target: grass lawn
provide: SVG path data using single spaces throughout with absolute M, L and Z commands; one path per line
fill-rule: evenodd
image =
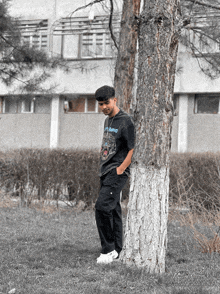
M 0 206 L 0 293 L 5 294 L 12 290 L 17 294 L 54 294 L 89 293 L 94 294 L 127 293 L 170 293 L 174 294 L 193 293 L 203 294 L 220 293 L 220 257 L 218 253 L 210 254 L 200 252 L 196 246 L 196 242 L 187 232 L 186 227 L 180 225 L 179 221 L 170 221 L 168 227 L 168 245 L 166 263 L 166 273 L 160 276 L 149 274 L 144 270 L 127 267 L 118 260 L 109 265 L 96 265 L 96 259 L 99 255 L 100 245 L 94 217 L 94 211 L 77 212 L 70 208 L 60 211 L 53 209 L 42 210 L 36 207 L 28 208 L 22 208 L 3 201 Z

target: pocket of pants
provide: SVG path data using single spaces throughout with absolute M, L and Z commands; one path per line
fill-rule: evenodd
M 108 173 L 103 181 L 103 185 L 111 185 L 115 183 L 116 181 L 117 183 L 118 174 L 117 176 L 116 168 L 113 169 L 109 171 L 111 172 Z

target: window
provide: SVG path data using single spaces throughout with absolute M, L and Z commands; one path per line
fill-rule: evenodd
M 36 96 L 34 102 L 34 113 L 41 114 L 47 114 L 51 113 L 51 99 L 52 101 L 51 97 L 45 96 Z
M 94 41 L 95 34 L 90 33 L 86 33 L 82 35 L 82 47 L 81 56 L 84 57 L 92 57 L 95 51 L 95 49 L 94 51 L 95 45 Z
M 11 114 L 22 113 L 33 113 L 35 110 L 35 98 L 18 96 L 7 96 L 3 97 L 0 97 L 0 113 L 7 113 Z M 48 106 L 47 109 L 49 108 Z
M 82 42 L 81 57 L 85 58 L 86 57 L 96 57 L 94 58 L 101 57 L 107 57 L 112 55 L 112 45 L 111 43 L 109 34 L 105 33 L 96 33 L 90 34 L 92 33 L 87 33 L 82 35 Z
M 95 98 L 89 97 L 86 99 L 86 104 L 85 106 L 86 112 L 97 112 L 97 102 Z
M 94 113 L 98 112 L 98 104 L 95 98 L 91 96 L 92 97 L 88 96 L 86 97 L 84 96 L 80 97 L 79 97 L 72 100 L 69 100 L 69 108 L 68 112 L 79 112 L 90 113 Z
M 32 99 L 33 100 L 28 99 L 24 99 L 23 101 L 22 99 L 21 109 L 21 113 L 33 113 L 34 111 L 34 100 Z
M 70 101 L 69 102 L 69 112 L 85 112 L 85 98 L 77 98 L 77 99 Z
M 35 20 L 27 21 L 29 20 L 25 20 L 20 22 L 20 28 L 22 36 L 22 39 L 24 44 L 28 44 L 29 46 L 34 48 L 43 50 L 47 50 L 48 46 L 48 32 L 47 34 L 48 26 L 48 21 L 46 20 Z
M 108 16 L 97 16 L 91 21 L 86 17 L 68 18 L 62 19 L 60 23 L 56 25 L 53 31 L 53 55 L 59 55 L 63 58 L 72 59 L 105 58 L 106 57 L 110 57 L 114 55 L 114 48 L 113 43 L 110 36 L 108 26 Z M 119 27 L 120 26 L 119 21 L 117 17 L 113 17 L 113 21 L 114 33 L 116 37 L 118 37 Z
M 13 114 L 17 113 L 18 109 L 18 103 L 17 99 L 14 98 L 10 96 L 6 96 L 8 97 L 2 97 L 2 113 L 9 113 Z
M 177 116 L 178 115 L 179 107 L 179 95 L 175 94 L 174 93 L 173 100 L 173 104 L 174 116 Z
M 201 113 L 212 114 L 216 114 L 220 113 L 219 105 L 219 101 L 220 95 L 218 94 L 197 94 L 199 95 L 195 95 L 195 113 Z

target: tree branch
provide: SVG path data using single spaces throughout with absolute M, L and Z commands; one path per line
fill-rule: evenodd
M 196 4 L 207 7 L 215 9 L 220 10 L 220 5 L 216 5 L 208 3 L 202 2 L 204 1 L 196 0 L 186 0 L 186 1 Z
M 116 39 L 113 33 L 112 26 L 112 18 L 114 10 L 113 1 L 114 0 L 110 0 L 111 9 L 110 10 L 109 22 L 109 26 L 110 34 L 115 46 L 117 49 L 118 50 L 119 50 L 118 45 L 116 41 Z
M 219 42 L 217 38 L 213 38 L 210 34 L 206 34 L 205 32 L 201 30 L 197 30 L 196 28 L 190 28 L 194 33 L 195 31 L 195 35 L 196 34 L 207 37 L 209 39 L 217 43 L 218 44 L 220 44 L 220 40 Z
M 212 75 L 209 69 L 209 77 L 213 79 L 214 78 L 215 78 L 219 75 L 220 71 L 219 67 L 214 63 L 209 60 L 205 55 L 205 54 L 202 53 L 191 41 L 190 43 L 191 49 L 194 54 L 194 55 L 196 58 L 199 66 L 202 72 L 206 74 L 207 76 L 207 70 L 205 70 L 205 68 L 200 64 L 200 60 L 201 58 L 207 62 L 211 68 L 213 68 L 216 73 L 215 75 Z M 196 56 L 195 50 L 196 51 L 201 55 L 200 57 Z
M 1 68 L 1 73 L 2 73 L 9 76 L 10 78 L 18 81 L 24 84 L 28 85 L 28 81 L 24 81 L 11 74 L 11 73 L 6 70 Z
M 79 7 L 70 14 L 70 16 L 71 18 L 73 14 L 78 11 L 84 9 L 97 3 L 100 3 L 104 1 L 105 0 L 95 0 L 83 6 Z

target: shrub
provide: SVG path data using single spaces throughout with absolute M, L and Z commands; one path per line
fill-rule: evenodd
M 99 153 L 93 150 L 85 151 L 66 149 L 56 149 L 52 150 L 48 149 L 23 149 L 25 148 L 2 153 L 0 155 L 0 186 L 8 191 L 20 196 L 22 202 L 27 201 L 31 201 L 34 196 L 40 199 L 50 198 L 57 199 L 64 194 L 68 194 L 70 200 L 83 200 L 88 207 L 94 202 L 98 195 L 99 185 L 99 178 L 98 174 L 99 170 Z M 127 184 L 126 189 L 128 194 L 129 185 Z
M 16 189 L 20 196 L 24 197 L 27 191 L 29 195 L 35 193 L 39 199 L 49 197 L 56 199 L 69 187 L 69 192 L 72 192 L 71 197 L 77 200 L 82 199 L 89 205 L 97 195 L 98 187 L 99 189 L 98 172 L 98 156 L 97 152 L 89 151 L 58 150 L 38 149 L 19 149 L 5 154 L 2 158 L 1 163 L 1 186 L 9 190 Z
M 98 174 L 99 166 L 99 153 L 93 150 L 85 151 L 66 149 L 19 149 L 0 153 L 0 186 L 8 191 L 12 191 L 20 195 L 21 199 L 31 199 L 36 196 L 39 199 L 50 197 L 57 200 L 62 194 L 69 194 L 70 200 L 83 200 L 87 205 L 91 205 L 97 197 L 99 188 L 99 178 Z M 207 209 L 220 209 L 220 203 L 219 199 L 220 189 L 220 153 L 207 153 L 197 154 L 187 153 L 185 154 L 171 154 L 170 159 L 170 205 L 184 204 L 191 208 L 193 207 L 198 210 L 204 207 Z M 129 180 L 123 190 L 123 200 L 129 196 Z
M 209 210 L 214 209 L 220 209 L 220 197 L 219 199 L 220 191 L 220 153 L 200 153 L 196 154 L 190 153 L 185 154 L 172 154 L 170 164 L 170 203 L 184 203 L 191 208 L 199 210 L 203 207 Z

